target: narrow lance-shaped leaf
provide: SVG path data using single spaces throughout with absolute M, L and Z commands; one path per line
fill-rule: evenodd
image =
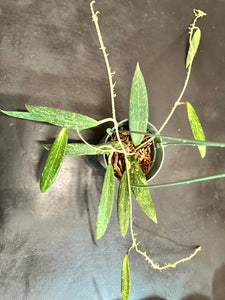
M 115 184 L 115 180 L 113 168 L 111 164 L 110 163 L 107 167 L 104 179 L 102 191 L 99 203 L 97 216 L 96 225 L 96 238 L 99 239 L 103 236 L 108 226 L 112 211 L 113 207 L 114 197 Z
M 188 102 L 186 104 L 187 109 L 187 113 L 191 129 L 195 140 L 198 140 L 205 141 L 205 137 L 202 126 L 196 113 L 192 105 Z M 203 158 L 204 158 L 206 154 L 206 146 L 198 146 L 199 151 L 202 159 Z
M 43 118 L 42 117 L 29 112 L 12 111 L 7 111 L 1 110 L 1 112 L 9 116 L 17 118 L 24 119 L 28 120 L 35 121 L 43 122 Z
M 122 149 L 118 141 L 111 141 L 113 142 L 101 143 L 103 144 L 92 145 L 88 146 L 87 144 L 83 143 L 68 143 L 67 146 L 66 151 L 66 155 L 80 156 L 81 155 L 93 155 L 106 154 L 111 152 L 112 150 L 111 146 L 118 150 Z M 43 145 L 46 150 L 50 150 L 52 145 L 53 144 L 45 144 Z M 100 146 L 103 151 L 98 150 L 98 149 Z
M 138 63 L 137 64 L 136 69 L 133 78 L 131 88 L 129 104 L 129 129 L 132 131 L 139 131 L 146 132 L 147 128 L 148 118 L 148 98 L 147 91 L 144 79 Z M 144 135 L 132 134 L 131 132 L 131 137 L 134 144 L 135 145 L 139 145 L 142 141 L 144 137 Z
M 130 202 L 129 191 L 128 180 L 127 171 L 125 171 L 121 179 L 118 192 L 117 208 L 117 212 L 118 220 L 119 225 L 122 236 L 125 237 L 126 234 L 128 229 L 129 224 L 130 208 Z
M 156 212 L 154 206 L 154 205 L 152 201 L 150 193 L 148 189 L 149 188 L 138 188 L 132 187 L 132 193 L 133 191 L 135 197 L 142 209 L 146 214 L 149 218 L 151 218 L 156 224 L 157 222 Z M 132 184 L 139 185 L 147 185 L 146 178 L 134 156 L 132 156 L 128 157 L 131 165 L 130 168 L 130 182 L 132 186 Z
M 191 44 L 189 46 L 188 55 L 187 53 L 186 62 L 186 68 L 188 68 L 188 67 L 193 60 L 197 52 L 201 37 L 201 30 L 198 28 L 197 28 L 193 35 L 192 39 L 191 40 Z
M 52 146 L 46 161 L 41 175 L 40 186 L 41 191 L 44 192 L 51 186 L 56 178 L 60 168 L 65 155 L 66 147 L 68 139 L 68 129 L 66 128 L 62 128 L 57 137 L 55 140 L 54 144 Z
M 60 127 L 69 128 L 79 130 L 97 126 L 98 125 L 98 121 L 84 115 L 63 110 L 59 109 L 42 106 L 38 106 L 26 105 L 26 107 L 29 112 L 6 111 L 1 110 L 5 114 L 13 117 L 42 122 L 46 122 Z
M 129 260 L 128 255 L 127 253 L 124 257 L 123 264 L 122 263 L 121 281 L 121 296 L 122 300 L 128 300 L 129 298 L 131 287 L 130 271 L 129 264 Z

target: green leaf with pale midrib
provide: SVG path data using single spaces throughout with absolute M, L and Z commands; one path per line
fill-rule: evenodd
M 68 139 L 68 129 L 66 128 L 62 128 L 59 133 L 53 144 L 49 153 L 44 167 L 41 175 L 40 186 L 41 191 L 44 192 L 51 186 L 56 178 L 60 168 L 65 155 L 66 147 Z
M 111 164 L 107 166 L 107 167 L 104 179 L 102 191 L 99 203 L 97 215 L 96 226 L 96 238 L 99 239 L 103 236 L 108 226 L 111 215 L 112 212 L 114 199 L 115 181 L 114 173 L 112 165 Z
M 80 156 L 81 155 L 97 155 L 110 153 L 112 151 L 110 147 L 108 146 L 111 146 L 120 151 L 121 147 L 118 141 L 113 141 L 111 142 L 110 142 L 94 145 L 91 144 L 92 148 L 87 145 L 88 144 L 82 143 L 68 143 L 67 146 L 66 151 L 66 155 Z M 43 144 L 43 145 L 46 150 L 50 150 L 52 145 L 53 144 Z M 103 147 L 105 147 L 101 149 L 105 151 L 101 151 L 97 149 L 93 149 L 92 147 L 94 147 L 96 148 Z
M 205 137 L 202 126 L 196 113 L 192 105 L 188 102 L 186 103 L 187 113 L 190 125 L 194 138 L 197 140 L 205 141 Z M 204 158 L 206 154 L 206 146 L 198 146 L 199 151 L 202 159 L 203 158 Z
M 121 281 L 121 296 L 122 300 L 128 300 L 129 298 L 131 287 L 130 271 L 129 262 L 128 254 L 127 253 L 124 257 L 123 263 L 122 264 Z
M 149 218 L 151 218 L 156 224 L 157 222 L 156 212 L 154 206 L 154 205 L 152 201 L 150 193 L 148 189 L 149 188 L 139 188 L 131 187 L 132 191 L 135 197 L 142 209 L 146 214 Z M 146 178 L 134 156 L 128 156 L 131 165 L 130 170 L 130 182 L 132 186 L 132 184 L 141 185 L 147 185 Z
M 29 112 L 4 111 L 2 110 L 3 113 L 10 116 L 24 119 L 49 123 L 61 127 L 79 130 L 90 128 L 98 125 L 98 121 L 84 115 L 63 110 L 59 109 L 42 106 L 25 105 Z
M 186 60 L 186 68 L 188 68 L 188 67 L 193 60 L 197 52 L 201 37 L 201 30 L 198 28 L 197 28 L 193 35 L 192 39 L 191 40 L 191 45 L 190 43 L 189 48 Z
M 117 211 L 118 221 L 121 233 L 124 238 L 126 234 L 128 229 L 129 224 L 130 206 L 129 188 L 128 184 L 127 171 L 125 171 L 122 176 L 119 187 L 118 194 L 117 207 Z
M 145 132 L 147 130 L 148 116 L 148 98 L 147 91 L 144 79 L 138 63 L 137 64 L 136 69 L 133 78 L 131 88 L 129 104 L 129 129 L 135 131 L 141 131 Z M 133 142 L 136 146 L 140 144 L 142 141 L 144 137 L 144 135 L 140 135 L 134 134 L 131 133 L 131 137 Z

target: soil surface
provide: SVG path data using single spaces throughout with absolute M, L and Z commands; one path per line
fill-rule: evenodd
M 120 133 L 120 138 L 124 145 L 125 145 L 125 149 L 130 153 L 135 153 L 135 157 L 139 164 L 142 170 L 145 175 L 150 171 L 151 163 L 152 165 L 151 150 L 151 142 L 150 142 L 146 144 L 142 147 L 140 149 L 136 150 L 139 146 L 135 146 L 132 141 L 131 138 L 130 133 L 125 132 L 121 132 L 123 133 Z M 112 164 L 114 169 L 114 173 L 116 177 L 121 178 L 123 173 L 126 169 L 124 154 L 116 152 L 115 152 L 112 157 Z M 110 136 L 109 141 L 116 141 L 118 140 L 116 134 L 117 133 L 115 133 Z M 150 137 L 146 135 L 143 140 L 142 143 L 143 143 L 149 139 Z M 124 130 L 128 128 L 123 127 L 119 127 L 119 130 Z M 109 158 L 110 154 L 107 154 L 107 161 Z

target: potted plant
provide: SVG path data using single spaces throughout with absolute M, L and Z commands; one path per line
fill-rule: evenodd
M 144 212 L 153 222 L 157 223 L 157 217 L 153 202 L 149 191 L 149 187 L 167 186 L 216 178 L 225 176 L 225 174 L 210 175 L 210 176 L 154 185 L 146 184 L 158 171 L 163 161 L 164 149 L 168 144 L 165 140 L 173 140 L 177 144 L 198 146 L 201 158 L 205 158 L 207 146 L 225 147 L 225 143 L 206 142 L 201 124 L 194 109 L 190 103 L 181 102 L 188 83 L 194 58 L 200 41 L 201 31 L 196 25 L 197 20 L 206 14 L 200 10 L 194 10 L 195 19 L 189 28 L 189 48 L 186 60 L 187 76 L 182 90 L 166 120 L 158 130 L 148 121 L 148 97 L 144 77 L 138 63 L 135 70 L 131 86 L 128 122 L 118 123 L 115 110 L 115 83 L 113 79 L 114 74 L 110 66 L 98 23 L 98 12 L 95 12 L 93 7 L 94 1 L 90 5 L 93 19 L 107 68 L 111 95 L 112 117 L 98 121 L 90 117 L 71 112 L 49 107 L 26 105 L 27 112 L 1 111 L 9 116 L 41 122 L 46 122 L 62 128 L 52 145 L 47 144 L 43 145 L 49 152 L 40 180 L 40 188 L 43 193 L 51 186 L 56 178 L 65 155 L 100 155 L 100 160 L 106 169 L 102 191 L 99 203 L 96 225 L 96 238 L 100 239 L 106 231 L 111 215 L 114 202 L 114 193 L 116 176 L 120 181 L 117 202 L 117 208 L 118 220 L 122 236 L 125 236 L 129 227 L 132 242 L 126 253 L 122 264 L 121 285 L 121 296 L 123 300 L 129 298 L 131 286 L 129 263 L 129 252 L 134 249 L 143 256 L 153 268 L 161 271 L 191 259 L 200 251 L 202 247 L 197 247 L 191 255 L 175 262 L 160 266 L 145 252 L 141 251 L 138 247 L 139 243 L 133 229 L 132 192 Z M 194 140 L 181 139 L 161 135 L 162 131 L 172 116 L 177 107 L 186 104 L 188 117 L 193 134 Z M 106 139 L 99 144 L 95 145 L 89 144 L 83 137 L 80 130 L 87 129 L 107 122 L 113 122 L 113 128 L 108 129 Z M 68 133 L 71 129 L 76 130 L 83 143 L 68 143 Z

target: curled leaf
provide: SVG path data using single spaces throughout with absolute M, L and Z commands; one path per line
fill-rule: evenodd
M 137 131 L 146 132 L 147 128 L 148 118 L 148 98 L 147 91 L 143 75 L 141 71 L 138 62 L 136 68 L 133 78 L 131 88 L 129 103 L 129 129 L 132 131 Z M 136 146 L 140 144 L 144 138 L 144 134 L 132 134 L 131 132 L 131 137 L 133 142 Z
M 115 184 L 115 180 L 113 168 L 111 164 L 110 163 L 107 167 L 104 179 L 102 191 L 99 203 L 97 215 L 96 226 L 96 238 L 99 239 L 103 236 L 108 226 L 112 211 L 113 207 L 114 197 Z
M 129 298 L 131 286 L 130 274 L 129 261 L 128 255 L 127 253 L 124 257 L 123 264 L 122 264 L 121 281 L 121 296 L 122 300 L 128 300 Z
M 151 198 L 151 196 L 148 188 L 139 188 L 131 187 L 132 191 L 135 197 L 142 209 L 146 214 L 149 218 L 151 218 L 157 224 L 157 220 L 155 208 Z M 146 178 L 142 170 L 134 156 L 129 156 L 128 158 L 130 162 L 130 181 L 131 185 L 135 184 L 136 185 L 147 185 Z
M 126 234 L 128 229 L 129 224 L 130 208 L 129 185 L 128 187 L 128 184 L 127 171 L 125 171 L 122 176 L 119 187 L 118 194 L 117 207 L 117 211 L 118 221 L 121 233 L 124 238 Z
M 191 43 L 190 43 L 188 52 L 186 60 L 186 68 L 188 68 L 188 67 L 193 60 L 197 52 L 201 37 L 201 30 L 198 28 L 197 28 L 193 35 L 192 40 L 191 38 Z
M 40 188 L 41 192 L 45 192 L 53 183 L 58 173 L 65 155 L 66 147 L 68 139 L 68 129 L 66 128 L 62 128 L 59 133 L 53 144 L 49 153 L 42 172 L 41 177 L 40 184 Z
M 192 105 L 188 102 L 186 103 L 187 113 L 190 125 L 193 135 L 196 140 L 205 141 L 205 137 L 202 126 L 196 113 Z M 206 146 L 198 146 L 199 151 L 202 159 L 203 158 L 204 158 L 206 154 Z

